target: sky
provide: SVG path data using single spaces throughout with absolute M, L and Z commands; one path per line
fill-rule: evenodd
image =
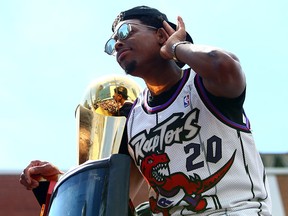
M 182 0 L 172 1 L 168 0 L 124 1 L 66 0 L 0 0 L 0 135 L 0 172 L 17 172 L 22 170 L 33 160 L 37 159 L 51 162 L 61 169 L 66 170 L 76 165 L 77 161 L 76 144 L 76 130 L 75 109 L 82 99 L 88 85 L 103 75 L 112 74 L 125 75 L 115 58 L 104 53 L 104 45 L 111 34 L 111 25 L 118 13 L 139 5 L 146 5 L 157 8 L 166 14 L 171 22 L 175 22 L 178 15 L 182 16 L 188 31 L 196 44 L 205 44 L 223 48 L 237 55 L 245 72 L 247 81 L 247 94 L 244 106 L 246 113 L 250 120 L 257 148 L 262 153 L 288 153 L 288 147 L 286 139 L 288 117 L 286 113 L 287 105 L 287 90 L 288 76 L 287 51 L 288 47 L 287 8 L 287 0 L 262 1 L 258 0 L 234 0 Z M 144 85 L 142 80 L 133 78 L 143 89 Z

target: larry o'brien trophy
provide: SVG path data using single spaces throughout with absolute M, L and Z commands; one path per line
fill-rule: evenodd
M 126 121 L 126 117 L 117 115 L 119 106 L 113 98 L 115 88 L 121 86 L 126 87 L 128 94 L 128 99 L 133 102 L 140 92 L 140 88 L 138 84 L 127 76 L 111 75 L 95 80 L 87 89 L 83 100 L 76 109 L 78 165 L 64 174 L 57 182 L 49 182 L 44 189 L 45 193 L 43 197 L 43 186 L 33 191 L 38 201 L 42 206 L 40 215 L 48 216 L 126 216 L 130 210 L 129 205 L 129 187 L 130 157 L 122 154 L 118 154 L 119 149 Z

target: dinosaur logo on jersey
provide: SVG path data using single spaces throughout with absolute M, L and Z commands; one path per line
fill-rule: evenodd
M 136 161 L 139 166 L 141 160 L 145 157 L 143 156 L 150 152 L 157 152 L 161 153 L 165 151 L 165 146 L 171 145 L 175 143 L 181 144 L 182 142 L 190 140 L 194 138 L 199 132 L 201 127 L 197 124 L 199 117 L 199 109 L 195 108 L 195 109 L 191 110 L 187 115 L 183 117 L 184 113 L 175 113 L 169 117 L 169 118 L 157 125 L 149 131 L 149 134 L 146 129 L 142 131 L 133 137 L 129 143 L 134 150 L 134 152 L 137 152 Z
M 141 170 L 145 177 L 156 193 L 156 197 L 150 197 L 149 199 L 152 212 L 157 213 L 163 212 L 163 216 L 169 216 L 169 210 L 173 208 L 178 203 L 173 203 L 173 197 L 180 197 L 181 201 L 188 203 L 186 209 L 193 212 L 202 212 L 206 210 L 207 204 L 206 198 L 202 196 L 202 193 L 206 192 L 217 184 L 225 175 L 233 164 L 236 152 L 236 150 L 227 163 L 215 173 L 205 179 L 201 179 L 199 175 L 195 174 L 189 177 L 180 172 L 176 173 L 170 174 L 169 165 L 170 160 L 166 154 L 158 154 L 153 153 L 149 156 L 145 157 L 141 164 Z

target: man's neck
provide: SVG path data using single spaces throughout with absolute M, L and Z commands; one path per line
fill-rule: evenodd
M 154 76 L 152 80 L 146 79 L 145 81 L 148 88 L 152 96 L 154 95 L 158 95 L 168 90 L 173 86 L 181 79 L 183 75 L 183 72 L 180 68 L 178 71 L 173 71 L 169 73 L 162 73 L 160 72 L 156 77 Z

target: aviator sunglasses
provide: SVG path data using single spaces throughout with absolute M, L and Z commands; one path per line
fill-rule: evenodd
M 110 55 L 114 55 L 115 53 L 115 45 L 117 40 L 125 40 L 130 34 L 132 30 L 132 28 L 131 24 L 134 25 L 144 26 L 155 30 L 158 29 L 155 27 L 142 24 L 134 23 L 123 23 L 123 24 L 119 26 L 119 27 L 112 35 L 110 39 L 106 42 L 105 47 L 105 52 Z

